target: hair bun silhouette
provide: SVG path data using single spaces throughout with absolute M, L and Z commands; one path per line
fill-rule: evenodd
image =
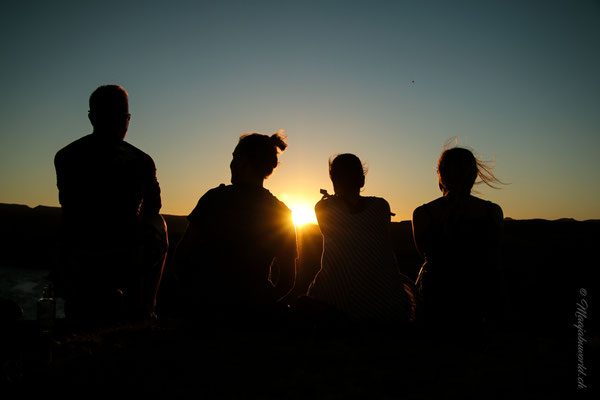
M 287 144 L 285 143 L 286 135 L 284 135 L 285 130 L 280 129 L 275 133 L 269 137 L 269 141 L 273 146 L 277 148 L 281 151 L 283 151 L 287 148 Z
M 283 134 L 284 130 L 280 130 L 270 136 L 258 133 L 248 133 L 241 136 L 234 152 L 234 156 L 244 157 L 248 160 L 255 170 L 261 174 L 265 178 L 269 176 L 278 165 L 278 153 L 285 150 L 288 146 L 285 142 L 286 136 Z

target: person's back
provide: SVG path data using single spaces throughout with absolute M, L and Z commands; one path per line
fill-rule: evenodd
M 320 270 L 309 288 L 308 296 L 330 305 L 342 312 L 352 321 L 361 322 L 392 323 L 407 322 L 414 317 L 414 300 L 408 278 L 401 274 L 398 267 L 390 236 L 391 210 L 386 200 L 376 197 L 363 197 L 359 195 L 360 189 L 364 183 L 364 173 L 359 159 L 355 155 L 341 154 L 331 162 L 330 173 L 336 194 L 323 199 L 314 207 L 323 237 L 323 252 Z M 354 163 L 355 177 L 349 185 L 344 184 L 345 179 L 338 177 L 337 171 L 351 167 Z
M 470 190 L 481 167 L 470 151 L 462 148 L 455 148 L 440 159 L 440 187 L 445 195 L 419 207 L 413 212 L 413 227 L 415 242 L 418 250 L 426 260 L 417 278 L 417 285 L 423 298 L 425 313 L 428 323 L 435 325 L 443 324 L 463 328 L 480 325 L 491 318 L 498 318 L 502 308 L 502 275 L 500 269 L 500 249 L 502 237 L 502 210 L 498 205 L 471 195 Z
M 197 296 L 207 302 L 216 304 L 271 303 L 275 301 L 272 285 L 269 282 L 270 267 L 274 257 L 286 248 L 291 253 L 295 252 L 295 233 L 291 220 L 291 211 L 267 190 L 261 187 L 246 185 L 222 185 L 204 194 L 187 220 L 198 232 L 193 262 L 197 266 L 189 269 L 181 276 L 182 281 L 195 284 L 204 283 L 201 287 L 190 288 L 197 291 Z
M 126 240 L 138 215 L 156 215 L 161 207 L 160 198 L 160 190 L 156 179 L 154 162 L 148 155 L 126 142 L 112 140 L 97 134 L 90 134 L 70 144 L 58 152 L 55 158 L 59 195 L 64 221 L 68 226 L 70 232 L 76 233 L 72 240 L 82 239 L 86 242 L 100 243 L 108 239 L 112 241 L 119 240 L 118 236 L 126 236 L 120 240 Z M 105 237 L 109 231 L 111 238 Z
M 330 198 L 319 202 L 316 207 L 318 221 L 323 237 L 323 250 L 321 268 L 309 290 L 309 296 L 323 301 L 346 313 L 351 320 L 388 322 L 407 321 L 411 312 L 410 300 L 404 291 L 404 285 L 409 282 L 400 274 L 389 235 L 390 207 L 385 199 L 374 197 L 365 197 L 365 209 L 357 213 L 350 213 L 339 204 L 340 199 Z
M 497 295 L 497 290 L 492 289 L 499 286 L 499 256 L 502 228 L 496 217 L 498 211 L 494 203 L 473 197 L 462 199 L 453 199 L 444 197 L 422 206 L 418 213 L 425 213 L 430 222 L 428 236 L 422 247 L 427 261 L 421 272 L 418 283 L 431 318 L 449 318 L 456 322 L 463 321 L 475 321 L 490 313 L 490 306 L 496 300 L 489 297 Z
M 197 318 L 198 314 L 236 321 L 243 316 L 249 318 L 258 313 L 267 312 L 292 289 L 295 280 L 296 236 L 290 210 L 263 187 L 264 181 L 271 174 L 278 163 L 277 152 L 286 148 L 284 137 L 278 133 L 270 136 L 255 133 L 242 136 L 233 154 L 231 165 L 231 185 L 222 185 L 205 193 L 188 217 L 188 227 L 177 248 L 175 258 L 182 312 L 192 319 Z M 270 279 L 272 266 L 278 278 Z
M 121 307 L 124 291 L 132 307 L 140 314 L 152 314 L 167 247 L 166 227 L 159 213 L 161 206 L 160 188 L 156 176 L 156 168 L 151 157 L 123 140 L 129 127 L 128 94 L 121 86 L 107 85 L 98 88 L 90 97 L 89 118 L 94 128 L 93 133 L 78 139 L 57 152 L 54 160 L 62 214 L 61 246 L 59 265 L 53 273 L 53 278 L 60 296 L 65 298 L 67 314 L 82 320 L 105 308 L 108 315 Z

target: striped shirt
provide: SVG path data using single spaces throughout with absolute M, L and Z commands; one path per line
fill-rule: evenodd
M 309 288 L 308 295 L 331 305 L 346 313 L 352 320 L 397 321 L 408 321 L 414 309 L 412 299 L 412 284 L 408 278 L 400 273 L 390 238 L 390 223 L 391 214 L 389 205 L 385 199 L 374 197 L 365 197 L 365 208 L 357 213 L 350 213 L 335 195 L 320 201 L 316 206 L 318 223 L 323 235 L 323 250 L 320 270 Z

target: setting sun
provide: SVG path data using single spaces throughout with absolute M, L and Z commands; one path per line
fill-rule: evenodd
M 308 223 L 317 223 L 316 215 L 313 208 L 305 204 L 301 203 L 298 203 L 291 206 L 292 213 L 292 217 L 293 221 L 296 226 L 301 226 Z

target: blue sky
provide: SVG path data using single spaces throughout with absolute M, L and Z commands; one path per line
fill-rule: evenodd
M 59 148 L 92 131 L 86 116 L 89 95 L 99 84 L 120 83 L 129 93 L 132 118 L 127 140 L 154 157 L 163 193 L 163 213 L 187 215 L 203 192 L 228 180 L 230 155 L 240 134 L 252 131 L 271 133 L 285 128 L 289 144 L 276 171 L 265 186 L 288 204 L 315 204 L 321 187 L 333 191 L 327 175 L 327 159 L 335 153 L 353 152 L 370 166 L 364 194 L 387 198 L 398 220 L 410 219 L 413 208 L 439 196 L 434 166 L 445 142 L 454 137 L 485 159 L 494 160 L 496 176 L 510 184 L 499 190 L 478 187 L 480 196 L 502 205 L 506 215 L 515 218 L 600 218 L 600 170 L 597 163 L 600 141 L 600 4 L 592 1 L 334 1 L 54 2 L 30 2 L 6 4 L 0 19 L 0 49 L 3 53 L 0 106 L 0 202 L 34 205 L 58 205 L 52 159 Z

